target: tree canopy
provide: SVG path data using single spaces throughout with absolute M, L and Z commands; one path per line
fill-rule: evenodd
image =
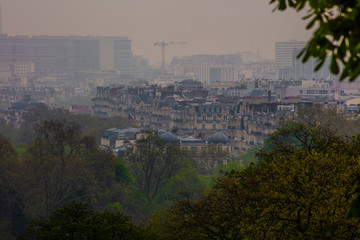
M 137 226 L 130 221 L 130 218 L 119 212 L 109 212 L 111 211 L 98 212 L 88 209 L 88 207 L 85 203 L 77 202 L 73 202 L 57 210 L 46 220 L 33 220 L 25 233 L 21 235 L 19 239 L 36 239 L 40 240 L 65 239 L 77 240 L 84 239 L 104 239 L 108 240 L 125 239 L 129 240 L 134 239 L 156 239 L 154 234 L 146 231 L 142 228 Z
M 261 161 L 257 166 L 252 165 L 243 170 L 233 170 L 225 176 L 215 179 L 213 187 L 205 192 L 199 200 L 194 201 L 187 199 L 177 202 L 167 210 L 156 213 L 149 222 L 149 226 L 162 233 L 165 239 L 355 239 L 360 238 L 360 219 L 354 218 L 346 219 L 349 205 L 356 196 L 355 189 L 360 169 L 359 146 L 359 137 L 355 137 L 348 141 L 327 131 L 313 129 L 309 126 L 307 130 L 303 124 L 296 124 L 292 126 L 285 126 L 270 137 L 274 140 L 273 148 L 258 153 Z M 295 135 L 301 128 L 305 128 L 299 135 Z M 290 143 L 285 138 L 292 138 Z
M 298 11 L 305 9 L 309 9 L 308 14 L 303 19 L 309 21 L 306 27 L 308 29 L 316 28 L 312 36 L 302 53 L 303 57 L 303 62 L 305 62 L 311 57 L 317 58 L 318 63 L 314 70 L 319 70 L 325 62 L 328 55 L 331 55 L 330 71 L 334 74 L 340 74 L 340 80 L 348 79 L 353 82 L 360 74 L 360 2 L 357 0 L 271 0 L 270 4 L 277 3 L 276 9 L 283 11 L 288 8 L 292 8 Z M 339 65 L 343 66 L 342 70 Z
M 141 192 L 145 194 L 147 200 L 152 201 L 158 194 L 161 188 L 165 186 L 168 180 L 175 176 L 184 165 L 186 155 L 180 148 L 179 144 L 175 143 L 164 143 L 162 139 L 159 138 L 157 131 L 149 130 L 144 133 L 135 143 L 134 149 L 129 149 L 125 157 L 125 160 L 129 167 L 138 185 Z

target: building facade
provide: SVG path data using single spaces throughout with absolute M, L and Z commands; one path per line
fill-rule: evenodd
M 237 80 L 237 73 L 236 69 L 234 65 L 226 64 L 215 64 L 217 65 L 209 64 L 204 64 L 202 65 L 194 66 L 193 71 L 195 75 L 199 80 L 200 82 L 204 83 L 225 82 L 233 82 Z
M 33 62 L 29 61 L 30 62 L 18 62 L 14 63 L 14 75 L 19 78 L 22 78 L 29 77 L 29 75 L 35 71 L 35 66 Z
M 309 58 L 307 62 L 303 63 L 301 58 L 297 58 L 301 50 L 301 49 L 297 48 L 293 50 L 292 61 L 292 79 L 297 80 L 301 80 L 303 79 L 308 80 L 315 79 L 313 80 L 322 79 L 329 79 L 334 76 L 332 75 L 331 74 L 329 69 L 330 63 L 330 56 L 329 58 L 328 56 L 323 65 L 319 70 L 315 72 L 314 70 L 318 63 L 318 60 L 314 58 Z
M 0 35 L 0 63 L 5 63 L 14 64 L 18 62 L 34 62 L 35 72 L 50 72 L 59 73 L 75 71 L 91 71 L 114 70 L 118 70 L 126 74 L 132 74 L 132 61 L 131 40 L 126 37 L 101 37 L 69 36 L 8 36 L 5 34 Z
M 292 79 L 293 73 L 292 69 L 294 50 L 297 49 L 302 49 L 306 46 L 306 42 L 300 41 L 289 41 L 287 42 L 276 42 L 275 45 L 275 67 L 276 67 L 279 78 L 279 79 L 288 80 Z
M 318 60 L 314 58 L 310 58 L 303 64 L 302 59 L 297 57 L 301 52 L 307 43 L 299 41 L 290 41 L 288 42 L 275 42 L 275 67 L 276 67 L 279 79 L 286 80 L 309 80 L 316 79 L 314 80 L 325 79 L 329 79 L 333 77 L 330 73 L 329 68 L 330 60 L 331 59 L 327 58 L 321 69 L 315 72 L 314 70 L 318 63 Z

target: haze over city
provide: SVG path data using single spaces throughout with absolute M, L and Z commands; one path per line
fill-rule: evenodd
M 152 240 L 247 239 L 360 239 L 360 78 L 360 36 L 360 1 L 272 0 L 0 0 L 0 238 L 9 240 L 62 239 Z M 303 3 L 309 4 L 300 13 L 293 10 L 303 7 Z M 306 25 L 314 27 L 306 31 Z
M 166 51 L 166 62 L 169 63 L 174 56 L 182 56 L 198 54 L 228 54 L 243 51 L 260 51 L 262 58 L 274 58 L 275 53 L 274 48 L 276 41 L 299 40 L 307 40 L 312 33 L 305 30 L 306 23 L 300 19 L 305 13 L 297 13 L 293 11 L 279 12 L 273 12 L 274 5 L 269 5 L 269 0 L 256 1 L 252 0 L 228 0 L 224 1 L 216 0 L 171 0 L 108 0 L 104 1 L 92 0 L 78 0 L 74 1 L 66 0 L 59 1 L 39 0 L 1 0 L 3 33 L 10 35 L 61 35 L 104 36 L 126 36 L 132 39 L 132 50 L 134 54 L 141 55 L 149 59 L 151 64 L 159 64 L 161 59 L 160 49 L 154 46 L 153 42 L 166 41 L 178 41 L 187 42 L 187 44 L 168 47 Z

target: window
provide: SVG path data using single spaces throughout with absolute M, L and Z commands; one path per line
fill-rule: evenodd
M 216 130 L 216 124 L 213 124 L 212 126 L 213 130 Z

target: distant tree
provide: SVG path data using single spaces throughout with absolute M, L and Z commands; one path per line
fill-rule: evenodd
M 144 231 L 144 229 L 133 224 L 128 217 L 119 212 L 111 212 L 107 211 L 98 213 L 88 209 L 87 205 L 85 203 L 77 202 L 73 202 L 59 209 L 47 220 L 33 220 L 27 230 L 19 239 L 55 240 L 60 239 L 80 240 L 85 239 L 99 239 L 110 240 L 123 239 L 127 240 L 156 239 L 154 233 Z
M 149 130 L 143 134 L 139 140 L 137 140 L 133 150 L 128 151 L 125 157 L 125 160 L 129 167 L 136 181 L 141 192 L 144 193 L 148 201 L 152 201 L 156 196 L 167 181 L 177 173 L 181 167 L 182 161 L 186 161 L 182 158 L 185 156 L 182 152 L 178 144 L 171 143 L 166 145 L 157 135 L 157 131 Z
M 296 121 L 301 122 L 307 125 L 311 126 L 317 126 L 331 130 L 335 135 L 343 137 L 356 135 L 360 133 L 360 119 L 358 114 L 347 113 L 343 110 L 338 108 L 338 106 L 325 106 L 321 104 L 314 104 L 313 106 L 300 108 L 292 120 Z
M 124 200 L 123 192 L 126 192 L 131 179 L 124 164 L 110 153 L 99 149 L 94 138 L 89 136 L 82 136 L 79 125 L 54 119 L 43 121 L 35 126 L 35 134 L 36 138 L 25 153 L 21 162 L 21 177 L 16 178 L 17 183 L 22 194 L 25 204 L 27 213 L 32 217 L 48 217 L 57 209 L 69 202 L 76 200 L 85 201 L 89 203 L 96 209 L 103 210 L 110 203 Z
M 14 172 L 18 167 L 18 163 L 16 154 L 15 150 L 8 139 L 0 135 L 0 230 L 1 238 L 12 239 L 24 230 L 25 224 L 25 216 L 23 210 L 24 209 L 23 202 L 18 192 L 16 187 L 11 180 L 14 178 Z
M 8 138 L 10 142 L 14 143 L 16 139 L 17 132 L 18 130 L 14 128 L 11 127 L 4 119 L 0 119 L 0 132 L 2 136 Z
M 167 180 L 162 189 L 159 193 L 157 198 L 157 202 L 163 203 L 161 208 L 164 208 L 164 205 L 168 205 L 175 200 L 179 200 L 183 199 L 185 194 L 193 199 L 198 199 L 201 192 L 208 186 L 202 181 L 201 177 L 194 166 L 192 165 L 190 161 L 186 161 L 184 160 L 184 164 L 174 176 Z
M 84 192 L 92 180 L 92 177 L 87 170 L 85 161 L 81 157 L 82 139 L 79 126 L 75 124 L 70 124 L 56 120 L 44 120 L 41 124 L 37 124 L 35 129 L 36 139 L 28 149 L 28 153 L 22 160 L 22 179 L 18 179 L 27 209 L 31 216 L 35 217 L 48 217 L 57 209 L 69 202 L 80 198 L 86 193 Z
M 248 166 L 252 164 L 257 164 L 258 160 L 256 156 L 256 154 L 260 147 L 258 146 L 254 146 L 248 149 L 247 149 L 245 153 L 241 152 L 239 152 L 235 155 L 233 157 L 233 161 L 238 162 L 240 163 L 243 168 Z M 239 170 L 242 168 L 236 168 Z
M 306 141 L 304 146 L 311 146 L 310 148 L 290 144 L 289 148 L 283 146 L 286 144 L 278 144 L 271 150 L 262 152 L 262 161 L 256 166 L 252 165 L 242 171 L 235 170 L 222 177 L 215 179 L 214 185 L 201 196 L 200 200 L 194 201 L 187 199 L 177 202 L 167 210 L 158 212 L 149 220 L 149 226 L 160 232 L 165 239 L 356 239 L 360 238 L 360 220 L 353 218 L 349 220 L 345 219 L 349 204 L 355 198 L 354 188 L 359 175 L 360 165 L 359 151 L 360 141 L 355 137 L 350 143 L 334 135 L 325 135 L 315 136 L 313 132 L 311 145 Z M 322 144 L 325 139 L 329 144 Z
M 282 154 L 285 152 L 294 152 L 300 149 L 303 149 L 309 152 L 314 151 L 312 150 L 320 151 L 328 147 L 333 144 L 339 144 L 342 142 L 340 137 L 335 137 L 334 133 L 330 129 L 324 128 L 316 124 L 308 125 L 304 123 L 295 121 L 288 121 L 281 127 L 276 131 L 268 136 L 265 142 L 264 147 L 260 149 L 256 154 L 260 161 L 263 159 L 263 154 L 274 154 L 272 155 Z
M 231 155 L 229 151 L 224 150 L 216 145 L 212 144 L 208 146 L 207 145 L 206 149 L 202 150 L 199 152 L 194 152 L 190 151 L 189 154 L 193 156 L 195 161 L 198 172 L 204 175 L 208 174 L 209 175 L 213 174 L 213 173 L 216 168 L 220 167 L 224 164 L 231 161 Z
M 35 126 L 43 121 L 48 120 L 54 120 L 72 122 L 76 122 L 81 125 L 83 135 L 87 135 L 94 136 L 97 143 L 101 142 L 100 141 L 100 137 L 105 129 L 114 127 L 135 126 L 135 124 L 130 122 L 126 119 L 122 117 L 117 116 L 109 118 L 102 118 L 97 116 L 93 116 L 84 114 L 73 114 L 68 111 L 64 109 L 51 109 L 45 106 L 27 112 L 24 116 L 23 122 L 20 128 L 17 132 L 17 137 L 11 137 L 15 139 L 14 143 L 25 143 L 30 144 L 36 137 L 34 132 Z M 1 130 L 1 124 L 0 127 Z
M 340 63 L 344 66 L 341 71 L 340 80 L 348 79 L 353 82 L 360 74 L 360 50 L 359 46 L 360 38 L 360 6 L 358 0 L 330 0 L 326 1 L 312 0 L 270 0 L 270 4 L 277 3 L 276 9 L 283 11 L 288 8 L 292 8 L 298 11 L 305 9 L 309 9 L 309 14 L 302 18 L 305 20 L 310 19 L 309 23 L 307 24 L 306 29 L 316 28 L 310 40 L 302 53 L 303 57 L 303 62 L 305 62 L 311 57 L 318 59 L 318 63 L 314 70 L 319 70 L 325 62 L 328 55 L 331 55 L 330 71 L 336 75 L 340 73 Z

